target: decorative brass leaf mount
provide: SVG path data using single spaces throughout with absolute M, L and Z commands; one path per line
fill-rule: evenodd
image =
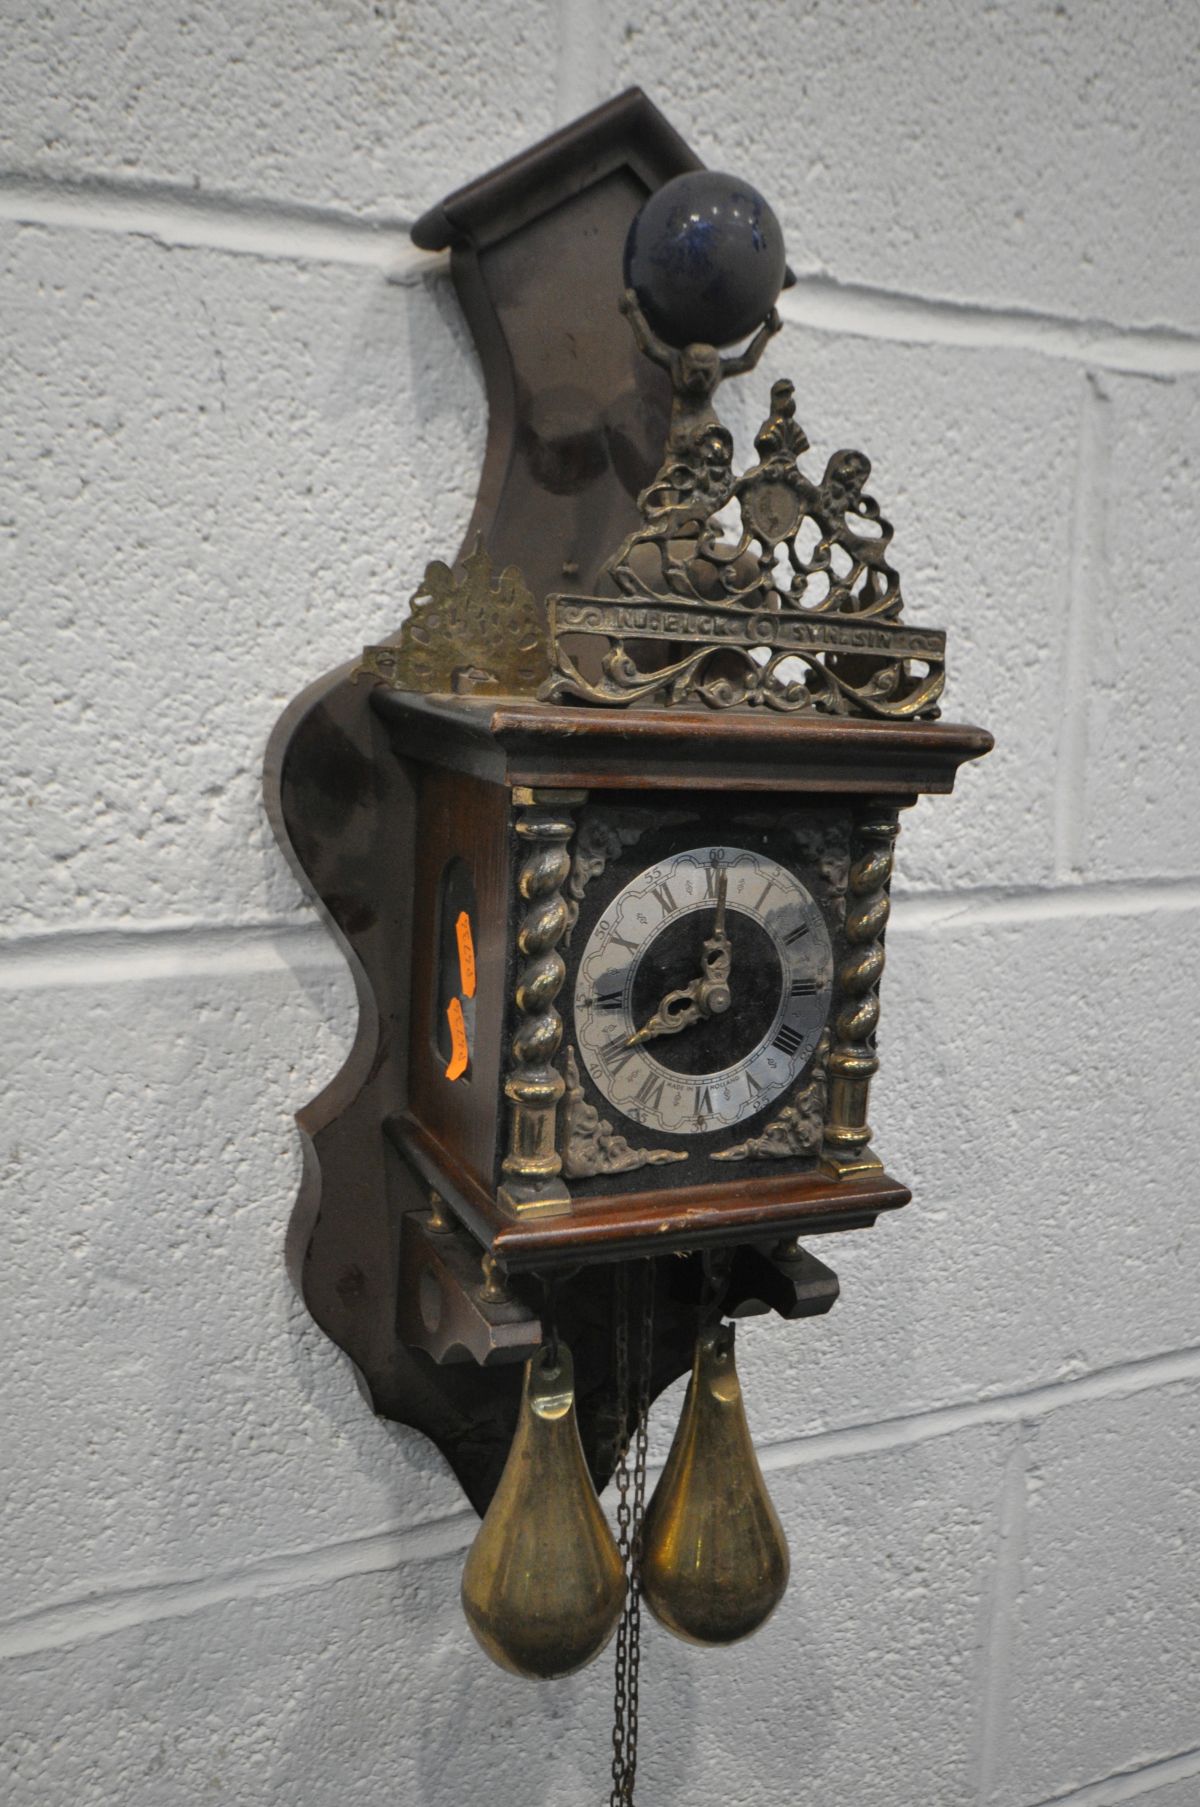
M 534 696 L 549 676 L 545 621 L 517 567 L 507 566 L 493 583 L 491 562 L 478 536 L 473 550 L 463 562 L 461 579 L 440 559 L 430 562 L 411 601 L 411 612 L 395 643 L 366 647 L 353 675 L 369 674 L 394 689 L 421 693 L 467 695 L 480 691 L 516 696 Z

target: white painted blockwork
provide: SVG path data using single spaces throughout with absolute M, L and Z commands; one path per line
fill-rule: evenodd
M 256 796 L 262 741 L 289 695 L 395 622 L 424 559 L 451 550 L 468 511 L 485 428 L 478 374 L 445 280 L 403 247 L 403 223 L 445 191 L 632 78 L 642 80 L 704 156 L 756 175 L 780 205 L 801 284 L 784 302 L 792 327 L 731 415 L 745 445 L 773 373 L 793 373 L 816 454 L 853 442 L 871 454 L 913 615 L 951 630 L 950 712 L 993 727 L 998 751 L 905 825 L 875 1118 L 886 1154 L 918 1191 L 913 1208 L 876 1232 L 820 1246 L 844 1278 L 836 1312 L 814 1326 L 746 1325 L 740 1343 L 750 1413 L 793 1545 L 795 1585 L 776 1622 L 736 1653 L 696 1654 L 651 1631 L 643 1703 L 646 1800 L 835 1807 L 1193 1807 L 1200 1797 L 1197 1637 L 1194 1017 L 1200 968 L 1191 549 L 1197 512 L 1196 26 L 1189 7 L 884 1 L 862 12 L 801 0 L 765 7 L 408 4 L 41 6 L 10 7 L 0 88 L 0 304 L 7 384 L 0 436 L 6 1077 L 0 1325 L 6 1408 L 6 1584 L 0 1606 L 0 1779 L 16 1807 L 267 1803 L 595 1802 L 606 1776 L 607 1669 L 540 1691 L 493 1674 L 468 1640 L 455 1597 L 470 1517 L 437 1455 L 371 1420 L 342 1361 L 290 1298 L 280 1256 L 299 1160 L 289 1113 L 332 1073 L 348 1033 L 350 986 L 272 846 Z
M 119 1798 L 188 1807 L 208 1790 L 234 1807 L 301 1798 L 307 1807 L 342 1807 L 351 1780 L 357 1798 L 450 1807 L 477 1797 L 507 1807 L 532 1799 L 566 1807 L 590 1807 L 605 1773 L 611 1693 L 608 1663 L 540 1691 L 494 1671 L 461 1626 L 457 1554 L 360 1576 L 203 1606 L 90 1643 L 32 1655 L 14 1678 L 12 1768 L 25 1800 L 60 1798 L 102 1807 Z M 834 1799 L 884 1807 L 901 1798 L 970 1802 L 981 1617 L 994 1540 L 993 1508 L 1004 1438 L 977 1431 L 952 1441 L 777 1480 L 774 1492 L 792 1544 L 795 1580 L 785 1608 L 754 1642 L 728 1652 L 696 1652 L 653 1627 L 647 1632 L 643 1787 L 666 1807 L 687 1807 L 726 1768 L 745 1777 L 737 1798 L 751 1807 L 791 1799 L 800 1767 Z M 844 1522 L 845 1489 L 863 1488 L 876 1500 L 877 1537 L 861 1538 Z M 877 1741 L 888 1762 L 863 1770 L 863 1743 Z
M 484 440 L 479 389 L 443 282 L 397 288 L 372 271 L 288 264 L 105 234 L 9 227 L 0 233 L 0 294 L 15 395 L 5 433 L 4 567 L 10 594 L 26 600 L 13 625 L 2 687 L 13 725 L 12 761 L 0 808 L 30 857 L 16 881 L 12 925 L 23 928 L 169 919 L 235 921 L 305 911 L 259 812 L 262 746 L 289 695 L 394 626 L 424 564 L 455 535 L 468 508 Z
M 293 207 L 410 218 L 448 191 L 555 126 L 557 22 L 554 0 L 527 0 L 510 7 L 447 6 L 431 0 L 331 0 L 295 7 L 273 0 L 165 1 L 148 11 L 131 0 L 66 0 L 61 6 L 19 5 L 6 8 L 0 139 L 8 167 L 58 178 L 99 178 L 270 199 L 282 213 Z
M 718 167 L 778 170 L 794 267 L 888 290 L 1196 331 L 1200 318 L 1193 252 L 1200 232 L 1200 196 L 1186 177 L 1192 145 L 1178 124 L 1192 109 L 1200 52 L 1193 14 L 1180 0 L 1147 0 L 1135 9 L 1107 0 L 1081 6 L 1027 0 L 978 7 L 955 0 L 891 0 L 863 9 L 829 1 L 747 8 L 731 0 L 687 0 L 641 9 L 604 1 L 619 76 L 673 97 L 674 115 Z
M 1023 1473 L 1025 1512 L 1019 1535 L 1019 1579 L 1008 1677 L 1009 1723 L 995 1801 L 1014 1806 L 1048 1792 L 1047 1783 L 1082 1785 L 1131 1766 L 1131 1759 L 1160 1760 L 1195 1745 L 1196 1654 L 1200 1644 L 1200 1600 L 1188 1584 L 1200 1497 L 1200 1381 L 1164 1388 L 1155 1398 L 1100 1401 L 1054 1414 L 1027 1436 Z M 1087 1650 L 1086 1676 L 1075 1673 L 1075 1652 Z M 1075 1586 L 1063 1587 L 1063 1574 L 1076 1576 Z M 1200 1773 L 1192 1784 L 1200 1796 Z

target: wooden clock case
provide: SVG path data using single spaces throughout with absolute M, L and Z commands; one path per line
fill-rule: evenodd
M 423 1430 L 444 1451 L 476 1509 L 484 1510 L 502 1470 L 516 1416 L 522 1359 L 539 1345 L 546 1311 L 574 1352 L 580 1430 L 593 1477 L 602 1485 L 613 1469 L 616 1433 L 608 1272 L 615 1261 L 653 1256 L 656 1314 L 652 1394 L 690 1367 L 700 1294 L 719 1286 L 727 1315 L 773 1310 L 794 1318 L 830 1309 L 837 1278 L 794 1238 L 869 1225 L 911 1195 L 882 1170 L 785 1172 L 661 1190 L 630 1174 L 627 1189 L 547 1213 L 506 1208 L 498 1181 L 508 1131 L 505 1086 L 515 970 L 517 821 L 541 799 L 657 794 L 838 800 L 856 817 L 951 790 L 958 765 L 989 750 L 990 735 L 949 723 L 572 706 L 495 695 L 419 696 L 357 682 L 349 664 L 297 698 L 278 725 L 267 757 L 267 804 L 284 849 L 342 945 L 356 978 L 360 1022 L 351 1056 L 329 1087 L 298 1114 L 306 1163 L 288 1240 L 290 1270 L 314 1318 L 351 1359 L 375 1411 Z M 637 89 L 434 208 L 413 230 L 419 246 L 451 250 L 452 275 L 482 358 L 489 403 L 489 437 L 479 494 L 463 551 L 481 544 L 495 569 L 516 563 L 535 596 L 588 589 L 604 556 L 636 520 L 636 496 L 655 471 L 670 398 L 664 374 L 639 356 L 617 307 L 624 233 L 648 192 L 699 162 Z M 481 986 L 469 1086 L 447 1086 L 434 1056 L 438 888 L 449 861 L 464 862 L 476 900 L 478 970 L 504 981 Z

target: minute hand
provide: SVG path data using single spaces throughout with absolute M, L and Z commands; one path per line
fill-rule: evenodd
M 704 942 L 702 964 L 701 989 L 697 1000 L 704 1014 L 721 1014 L 731 1006 L 732 995 L 729 983 L 732 961 L 731 943 L 725 931 L 727 872 L 721 868 L 717 890 L 717 905 L 711 934 Z

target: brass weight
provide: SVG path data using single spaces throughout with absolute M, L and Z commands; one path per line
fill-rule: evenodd
M 471 1549 L 463 1573 L 461 1595 L 466 1618 L 483 1650 L 502 1668 L 524 1677 L 546 1679 L 571 1674 L 598 1656 L 613 1635 L 625 1604 L 626 1582 L 623 1563 L 586 1466 L 575 1416 L 572 1357 L 560 1343 L 552 1362 L 545 1346 L 526 1365 L 518 1424 L 503 1474 Z
M 691 1380 L 668 1460 L 646 1513 L 641 1572 L 642 1594 L 657 1619 L 675 1635 L 699 1645 L 725 1645 L 750 1635 L 764 1623 L 786 1592 L 790 1566 L 786 1540 L 760 1470 L 749 1432 L 734 1357 L 734 1325 L 718 1324 L 697 1337 Z

